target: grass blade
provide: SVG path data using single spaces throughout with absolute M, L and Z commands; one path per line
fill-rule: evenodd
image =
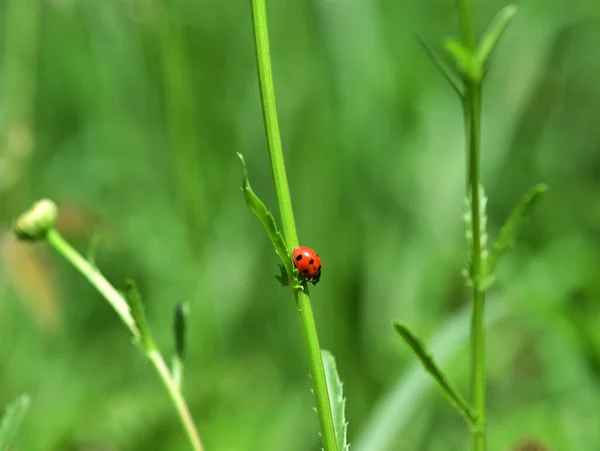
M 338 451 L 346 451 L 350 448 L 347 442 L 347 422 L 345 418 L 345 399 L 343 396 L 343 385 L 339 377 L 334 357 L 328 350 L 322 350 L 322 356 L 333 417 L 336 438 Z
M 513 246 L 517 232 L 524 219 L 531 211 L 541 198 L 548 190 L 548 186 L 544 184 L 538 184 L 532 188 L 524 195 L 519 203 L 513 210 L 500 231 L 499 235 L 494 244 L 489 260 L 489 274 L 492 274 L 499 259 L 509 248 Z
M 15 402 L 8 407 L 4 415 L 0 424 L 0 451 L 7 451 L 15 438 L 18 430 L 30 405 L 30 397 L 26 394 L 22 394 Z
M 243 180 L 242 189 L 247 205 L 262 223 L 269 237 L 287 272 L 290 279 L 292 278 L 293 271 L 291 259 L 283 237 L 276 224 L 274 217 L 257 195 L 253 191 L 249 183 L 247 170 L 244 158 L 241 153 L 237 153 L 243 167 Z
M 394 322 L 393 326 L 396 331 L 411 348 L 420 360 L 425 369 L 434 379 L 455 407 L 465 418 L 468 424 L 473 427 L 477 425 L 477 417 L 469 405 L 459 392 L 451 383 L 448 378 L 434 360 L 430 353 L 421 341 L 410 329 L 406 324 L 399 322 Z
M 480 66 L 483 67 L 489 59 L 500 38 L 507 28 L 510 22 L 518 10 L 516 5 L 508 5 L 503 8 L 500 11 L 496 16 L 483 36 L 477 49 L 476 54 L 476 58 Z

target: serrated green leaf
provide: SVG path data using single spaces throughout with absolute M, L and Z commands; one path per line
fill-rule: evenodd
M 463 415 L 467 422 L 471 427 L 475 427 L 478 423 L 478 419 L 476 414 L 459 392 L 451 383 L 443 371 L 436 363 L 431 355 L 425 346 L 421 341 L 410 329 L 406 324 L 399 322 L 394 322 L 393 326 L 396 331 L 410 347 L 420 360 L 426 371 L 431 375 L 459 413 Z
M 444 43 L 446 49 L 454 61 L 460 72 L 469 79 L 477 82 L 481 80 L 482 76 L 482 68 L 472 51 L 466 47 L 456 38 L 446 38 Z
M 510 4 L 501 9 L 492 22 L 483 36 L 476 51 L 476 59 L 480 67 L 485 66 L 497 44 L 499 40 L 517 11 L 517 6 Z
M 427 40 L 419 35 L 415 36 L 429 57 L 432 62 L 457 94 L 462 98 L 463 94 L 459 80 L 456 79 L 456 75 L 453 69 L 448 65 L 446 60 L 440 54 Z
M 156 349 L 155 345 L 148 327 L 145 312 L 145 308 L 139 291 L 134 281 L 130 279 L 126 280 L 125 296 L 130 306 L 132 315 L 139 333 L 140 334 L 136 344 L 140 346 L 146 353 L 148 353 Z
M 291 259 L 286 245 L 283 236 L 277 227 L 274 217 L 257 195 L 253 191 L 249 183 L 247 170 L 244 158 L 241 153 L 237 153 L 243 167 L 243 180 L 242 189 L 247 205 L 262 223 L 269 237 L 287 272 L 289 278 L 292 278 L 293 271 Z
M 347 423 L 345 417 L 345 399 L 343 396 L 343 385 L 339 377 L 334 356 L 328 350 L 322 350 L 322 358 L 324 366 L 326 379 L 333 419 L 338 451 L 346 451 L 350 448 L 347 442 Z
M 14 403 L 8 406 L 0 424 L 0 451 L 8 451 L 17 434 L 19 428 L 30 406 L 30 397 L 26 394 L 22 394 Z
M 500 258 L 514 243 L 518 229 L 527 215 L 531 212 L 533 208 L 547 191 L 549 186 L 543 184 L 538 184 L 532 188 L 524 195 L 519 203 L 510 214 L 501 230 L 497 239 L 494 244 L 489 260 L 489 273 L 492 274 Z

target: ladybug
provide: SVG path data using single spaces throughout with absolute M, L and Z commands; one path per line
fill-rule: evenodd
M 318 254 L 310 248 L 305 246 L 298 246 L 293 249 L 292 253 L 295 266 L 304 277 L 315 285 L 319 282 L 321 274 L 321 260 Z

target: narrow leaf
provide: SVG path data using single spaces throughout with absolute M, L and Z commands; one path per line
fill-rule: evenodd
M 132 315 L 140 335 L 137 343 L 147 354 L 155 349 L 155 346 L 148 327 L 145 312 L 145 308 L 139 291 L 134 281 L 128 279 L 126 282 L 125 296 L 130 306 Z
M 414 333 L 410 330 L 408 326 L 400 322 L 394 322 L 393 325 L 396 331 L 411 348 L 420 360 L 425 369 L 435 380 L 439 386 L 454 406 L 464 417 L 469 425 L 473 427 L 477 426 L 478 420 L 475 413 L 464 399 L 460 393 L 451 383 L 440 367 L 436 364 L 426 347 Z
M 472 51 L 466 47 L 456 38 L 447 38 L 445 41 L 445 48 L 453 59 L 461 73 L 472 81 L 480 81 L 482 76 L 482 70 L 477 59 L 475 57 Z
M 181 302 L 175 307 L 173 322 L 173 329 L 175 349 L 175 354 L 173 358 L 173 366 L 172 370 L 173 378 L 177 387 L 181 387 L 183 377 L 184 361 L 187 344 L 187 320 L 189 313 L 189 305 L 185 302 Z
M 476 54 L 476 59 L 481 68 L 485 65 L 489 59 L 499 40 L 517 11 L 517 5 L 507 5 L 497 14 L 480 41 Z
M 249 183 L 247 170 L 244 158 L 241 153 L 237 153 L 243 167 L 243 180 L 242 189 L 247 205 L 262 223 L 290 278 L 292 277 L 293 271 L 291 259 L 281 232 L 278 229 L 274 217 L 257 195 L 253 191 Z
M 424 38 L 417 34 L 416 37 L 432 62 L 461 99 L 463 95 L 459 80 L 456 79 L 454 70 L 448 65 L 446 61 L 430 43 Z
M 519 203 L 512 211 L 501 230 L 497 239 L 494 244 L 489 261 L 489 270 L 490 274 L 494 271 L 495 267 L 498 262 L 500 257 L 514 244 L 515 238 L 519 228 L 525 218 L 531 211 L 548 189 L 548 186 L 544 184 L 538 184 L 532 188 L 524 195 Z
M 347 423 L 345 417 L 345 399 L 343 396 L 343 385 L 339 377 L 334 356 L 328 350 L 322 350 L 322 358 L 324 366 L 327 385 L 333 417 L 336 440 L 338 447 L 338 451 L 346 451 L 350 448 L 347 442 Z
M 352 451 L 387 451 L 398 448 L 397 438 L 403 435 L 407 429 L 412 426 L 425 401 L 426 396 L 436 384 L 431 384 L 431 380 L 427 372 L 423 371 L 420 361 L 416 361 L 398 376 L 396 381 L 383 393 L 372 407 L 369 416 L 362 421 L 362 426 L 356 433 L 352 445 Z M 467 306 L 446 320 L 437 329 L 428 346 L 430 353 L 436 356 L 436 362 L 440 365 L 454 365 L 459 355 L 468 351 L 469 333 L 469 326 L 471 319 L 471 307 Z M 496 293 L 492 293 L 486 301 L 485 315 L 487 328 L 489 329 L 507 316 L 510 312 L 506 302 L 501 302 Z
M 26 394 L 22 394 L 15 402 L 8 407 L 0 423 L 0 451 L 7 451 L 15 438 L 19 428 L 30 405 L 30 397 Z
M 185 355 L 187 340 L 187 320 L 189 313 L 189 306 L 187 302 L 181 302 L 175 307 L 173 326 L 175 349 L 176 355 L 182 360 L 184 359 Z

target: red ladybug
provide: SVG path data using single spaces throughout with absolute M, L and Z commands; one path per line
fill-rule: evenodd
M 301 274 L 309 281 L 315 285 L 319 282 L 321 274 L 321 260 L 318 254 L 313 250 L 305 246 L 299 246 L 292 249 L 294 264 Z

